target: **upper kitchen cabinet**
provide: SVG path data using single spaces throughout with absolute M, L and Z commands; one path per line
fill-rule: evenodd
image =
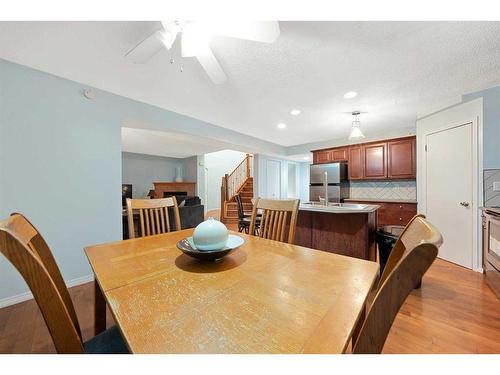
M 331 151 L 329 150 L 321 150 L 319 151 L 314 151 L 313 154 L 313 162 L 314 164 L 327 163 L 331 162 Z
M 362 149 L 364 165 L 364 179 L 387 179 L 387 151 L 387 143 L 383 142 L 384 143 L 378 143 L 368 144 L 362 145 Z
M 350 180 L 378 180 L 385 179 L 389 180 L 402 179 L 416 179 L 416 136 L 392 139 L 321 150 L 313 151 L 313 159 L 315 164 L 337 162 L 344 161 L 348 161 L 348 174 Z
M 348 149 L 347 147 L 343 147 L 341 148 L 336 148 L 331 150 L 331 155 L 330 155 L 332 162 L 348 161 Z
M 408 138 L 400 139 L 389 141 L 387 145 L 388 163 L 387 161 L 388 174 L 388 178 L 393 179 L 414 179 L 416 176 L 416 141 L 415 137 L 410 137 Z
M 348 149 L 349 154 L 349 158 L 348 169 L 349 180 L 359 180 L 364 178 L 363 158 L 362 149 L 362 145 L 352 146 Z
M 313 160 L 314 164 L 328 163 L 335 162 L 348 161 L 348 147 L 342 147 L 340 148 L 335 148 L 327 150 L 323 150 L 313 151 Z

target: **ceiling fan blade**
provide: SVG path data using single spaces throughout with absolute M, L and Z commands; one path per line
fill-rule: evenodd
M 200 49 L 196 55 L 198 60 L 208 75 L 215 84 L 220 84 L 226 81 L 227 77 L 219 63 L 213 53 L 209 46 L 205 47 L 207 48 Z
M 162 30 L 158 30 L 152 34 L 145 39 L 129 51 L 125 56 L 125 58 L 135 63 L 144 63 L 163 48 L 164 45 L 162 41 Z
M 278 37 L 280 33 L 279 24 L 277 21 L 214 21 L 207 26 L 213 34 L 223 36 L 249 40 L 268 43 L 274 42 Z

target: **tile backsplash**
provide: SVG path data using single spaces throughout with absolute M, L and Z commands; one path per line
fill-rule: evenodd
M 350 181 L 350 198 L 387 199 L 397 199 L 416 200 L 416 180 L 405 180 L 403 181 Z
M 484 195 L 484 206 L 487 207 L 500 206 L 500 191 L 493 191 L 493 183 L 495 182 L 500 183 L 500 169 L 485 169 L 484 172 L 484 179 L 483 183 Z

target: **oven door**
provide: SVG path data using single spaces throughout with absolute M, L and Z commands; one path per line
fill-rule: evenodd
M 500 271 L 500 216 L 495 216 L 485 212 L 485 229 L 486 233 L 484 240 L 485 252 L 488 262 L 495 268 Z

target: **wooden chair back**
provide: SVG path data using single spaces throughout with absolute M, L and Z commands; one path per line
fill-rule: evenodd
M 282 200 L 257 198 L 254 204 L 250 227 L 250 233 L 255 235 L 256 220 L 258 210 L 262 210 L 262 216 L 260 220 L 260 226 L 256 235 L 263 238 L 284 242 L 293 243 L 297 221 L 298 208 L 300 200 L 296 199 L 292 199 Z M 287 235 L 286 230 L 287 225 L 289 227 Z
M 417 215 L 409 223 L 399 239 L 390 256 L 385 270 L 382 275 L 377 293 L 369 309 L 365 320 L 353 348 L 353 353 L 380 353 L 382 349 L 393 322 L 400 308 L 410 293 L 420 281 L 438 254 L 438 249 L 442 242 L 442 237 L 438 230 L 421 215 Z
M 129 236 L 131 239 L 136 237 L 133 215 L 136 211 L 139 215 L 140 237 L 154 235 L 169 232 L 172 230 L 169 215 L 169 208 L 172 209 L 174 214 L 175 227 L 176 231 L 181 229 L 180 218 L 176 197 L 167 197 L 169 198 L 153 199 L 127 199 L 127 209 Z
M 238 216 L 239 219 L 241 220 L 245 218 L 243 205 L 241 199 L 240 195 L 239 193 L 235 195 L 235 199 L 237 204 Z
M 28 285 L 40 309 L 53 340 L 55 346 L 58 353 L 83 353 L 82 337 L 76 313 L 67 288 L 53 256 L 45 240 L 35 227 L 21 214 L 15 213 L 5 220 L 0 222 L 0 251 L 20 273 Z

